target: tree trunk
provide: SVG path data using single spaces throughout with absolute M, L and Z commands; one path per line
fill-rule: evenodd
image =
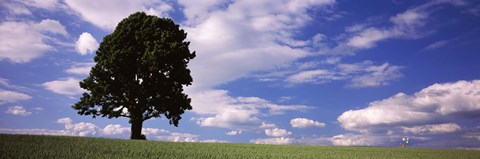
M 140 119 L 136 118 L 136 119 L 134 118 L 129 119 L 131 120 L 131 135 L 130 139 L 135 139 L 139 140 L 143 139 L 144 141 L 145 137 L 141 134 L 142 129 L 143 121 L 140 117 Z

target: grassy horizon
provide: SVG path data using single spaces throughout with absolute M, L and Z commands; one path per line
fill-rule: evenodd
M 424 159 L 435 158 L 450 158 L 454 159 L 469 158 L 479 158 L 480 151 L 476 150 L 440 149 L 416 148 L 378 147 L 360 147 L 338 146 L 316 146 L 294 145 L 263 145 L 231 143 L 195 143 L 133 140 L 100 138 L 61 136 L 23 135 L 0 134 L 0 158 L 108 158 L 214 158 L 278 158 L 327 158 L 331 159 L 340 158 L 420 158 Z

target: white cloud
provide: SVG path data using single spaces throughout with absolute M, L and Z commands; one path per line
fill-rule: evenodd
M 68 72 L 66 73 L 81 75 L 87 75 L 89 74 L 91 69 L 95 64 L 96 63 L 79 63 L 74 65 L 65 71 Z
M 11 91 L 0 89 L 0 104 L 16 102 L 22 100 L 26 100 L 31 99 L 31 96 L 30 96 L 26 94 L 13 91 Z
M 91 123 L 79 122 L 81 123 L 73 123 L 73 121 L 71 118 L 65 117 L 67 118 L 61 118 L 57 120 L 57 123 L 60 124 L 64 125 L 65 128 L 69 135 L 78 136 L 92 136 L 97 134 L 97 127 L 95 124 Z
M 2 22 L 0 25 L 0 39 L 4 39 L 0 41 L 0 60 L 9 60 L 16 63 L 23 63 L 31 61 L 33 59 L 40 57 L 47 52 L 55 50 L 53 46 L 48 43 L 51 43 L 54 35 L 62 35 L 66 37 L 67 33 L 64 26 L 59 22 L 55 20 L 45 19 L 38 23 L 28 22 L 11 22 L 13 21 Z
M 280 96 L 278 102 L 282 103 L 287 102 L 293 99 L 295 97 L 287 96 L 282 96 L 281 98 Z
M 59 0 L 23 0 L 19 2 L 21 2 L 26 5 L 29 6 L 50 10 L 54 10 L 56 8 L 60 5 L 58 1 Z
M 155 135 L 167 133 L 171 133 L 167 130 L 154 128 L 142 128 L 142 134 L 149 135 Z
M 82 55 L 91 54 L 98 48 L 99 44 L 95 38 L 89 33 L 87 32 L 83 32 L 79 37 L 75 44 L 76 44 L 76 48 L 75 46 L 76 51 Z
M 423 49 L 424 50 L 430 50 L 439 48 L 444 46 L 448 44 L 450 42 L 447 40 L 439 40 L 441 41 L 437 41 L 435 42 L 430 44 Z
M 107 135 L 116 135 L 125 134 L 130 132 L 130 129 L 126 127 L 124 127 L 118 124 L 110 124 L 106 126 L 100 131 L 104 134 Z
M 202 140 L 199 142 L 212 143 L 228 143 L 228 141 L 222 140 L 210 139 L 206 139 L 208 140 Z
M 327 49 L 320 52 L 335 54 L 349 55 L 354 54 L 361 49 L 366 49 L 374 47 L 379 42 L 389 39 L 415 39 L 423 37 L 431 33 L 434 30 L 425 30 L 425 26 L 431 14 L 433 14 L 441 9 L 433 7 L 445 4 L 452 4 L 456 6 L 462 4 L 450 1 L 439 1 L 433 0 L 418 6 L 410 8 L 389 18 L 391 25 L 384 27 L 373 27 L 368 20 L 366 24 L 355 24 L 346 28 L 346 34 L 342 35 L 342 39 L 345 38 L 345 41 L 339 43 L 336 47 Z M 377 19 L 374 21 L 378 21 L 378 17 Z
M 109 124 L 99 131 L 103 134 L 106 135 L 124 136 L 130 134 L 131 130 L 130 127 L 125 127 L 121 125 L 117 124 Z M 169 134 L 171 133 L 167 130 L 154 128 L 142 128 L 142 134 L 146 135 L 147 137 L 151 136 L 155 136 Z
M 287 82 L 295 84 L 302 83 L 312 83 L 316 84 L 320 83 L 324 83 L 328 82 L 332 80 L 339 80 L 345 78 L 340 76 L 339 76 L 334 72 L 327 70 L 317 69 L 319 70 L 311 70 L 300 72 L 296 74 L 289 76 L 286 80 Z
M 295 141 L 297 144 L 306 145 L 320 145 L 324 146 L 329 145 L 333 145 L 331 141 L 331 137 L 319 137 L 315 135 L 316 136 L 303 136 L 300 138 L 295 139 Z
M 68 125 L 73 123 L 73 120 L 71 118 L 65 117 L 66 118 L 62 118 L 58 119 L 56 123 L 58 123 L 64 125 Z
M 160 140 L 176 142 L 199 142 L 198 135 L 191 134 L 187 133 L 178 133 L 174 132 L 167 135 L 156 136 L 156 139 Z
M 288 136 L 292 134 L 292 132 L 290 132 L 284 129 L 275 128 L 273 129 L 268 129 L 264 130 L 264 131 L 267 136 L 276 137 L 284 137 Z
M 202 118 L 197 122 L 200 126 L 209 126 L 226 128 L 233 129 L 246 130 L 254 128 L 260 124 L 261 120 L 256 117 L 252 116 L 258 112 L 246 110 L 227 110 L 223 112 L 216 115 L 212 117 Z
M 147 139 L 151 139 L 168 141 L 177 142 L 203 142 L 198 139 L 198 135 L 196 135 L 185 133 L 170 132 L 170 131 L 164 129 L 152 128 L 142 128 L 142 134 L 146 135 Z M 111 137 L 127 137 L 130 133 L 130 128 L 117 124 L 110 124 L 99 130 L 103 135 L 107 135 Z
M 243 132 L 240 130 L 236 130 L 238 131 L 233 130 L 228 132 L 225 134 L 232 136 L 239 135 Z
M 71 127 L 68 125 L 65 126 L 67 130 L 72 132 L 76 134 L 78 134 L 78 136 L 91 136 L 96 134 L 96 132 L 95 125 L 91 123 L 87 123 L 81 122 L 74 125 L 71 125 Z
M 393 26 L 386 28 L 377 28 L 373 27 L 361 28 L 365 26 L 359 25 L 354 25 L 354 27 L 347 28 L 347 31 L 354 32 L 353 36 L 349 37 L 347 41 L 346 40 L 346 45 L 355 49 L 367 49 L 375 46 L 377 42 L 387 39 L 394 38 L 414 38 L 421 37 L 425 34 L 421 34 L 418 30 L 424 25 L 425 21 L 428 17 L 428 15 L 425 10 L 425 8 L 414 8 L 405 11 L 394 16 L 389 19 Z
M 262 122 L 259 128 L 261 129 L 265 129 L 276 128 L 277 127 L 276 124 L 272 123 L 270 123 Z
M 26 87 L 20 86 L 13 84 L 11 84 L 9 80 L 4 78 L 1 78 L 0 76 L 0 85 L 5 87 L 8 88 L 20 91 L 28 92 L 32 92 L 32 90 Z
M 191 41 L 190 49 L 197 51 L 197 58 L 191 62 L 192 75 L 195 80 L 193 86 L 197 89 L 201 90 L 210 89 L 214 87 L 243 77 L 258 71 L 267 71 L 279 67 L 285 66 L 298 59 L 307 56 L 309 52 L 301 48 L 297 48 L 302 41 L 294 39 L 293 31 L 297 30 L 306 24 L 312 18 L 306 13 L 309 8 L 326 6 L 334 3 L 334 1 L 309 1 L 307 2 L 290 0 L 283 3 L 275 1 L 236 1 L 226 4 L 216 1 L 200 6 L 192 4 L 184 4 L 185 9 L 187 16 L 191 17 L 184 28 L 189 34 L 188 40 Z M 212 10 L 205 11 L 204 8 L 208 8 Z M 205 19 L 198 23 L 198 19 Z
M 474 132 L 476 133 L 468 133 L 462 136 L 464 138 L 472 139 L 476 139 L 476 140 L 480 141 L 480 133 L 478 132 Z
M 376 65 L 370 61 L 366 61 L 358 63 L 348 64 L 340 62 L 340 59 L 332 59 L 328 59 L 324 61 L 312 64 L 312 65 L 304 68 L 308 70 L 283 71 L 288 72 L 277 76 L 287 76 L 285 81 L 291 85 L 307 83 L 316 84 L 320 84 L 329 82 L 334 81 L 345 80 L 349 80 L 348 84 L 345 86 L 353 88 L 372 87 L 376 87 L 386 85 L 388 85 L 390 81 L 403 77 L 401 72 L 402 67 L 385 63 L 380 65 Z M 319 69 L 310 69 L 316 67 Z M 300 66 L 301 69 L 304 66 Z
M 31 11 L 23 5 L 18 3 L 10 2 L 3 2 L 5 3 L 1 4 L 3 6 L 8 10 L 10 14 L 17 15 L 32 15 Z
M 370 146 L 379 144 L 379 142 L 377 138 L 375 138 L 363 135 L 345 134 L 339 134 L 341 135 L 336 135 L 331 138 L 330 140 L 333 145 L 340 146 Z
M 458 125 L 454 123 L 446 123 L 442 124 L 432 124 L 419 126 L 407 127 L 403 127 L 403 131 L 407 133 L 410 132 L 414 134 L 433 134 L 450 133 L 457 132 L 461 130 L 461 127 Z
M 43 86 L 47 89 L 55 93 L 60 94 L 71 96 L 77 95 L 82 93 L 86 91 L 80 87 L 79 82 L 81 82 L 77 79 L 73 78 L 64 78 L 66 79 L 61 79 L 44 83 L 41 85 Z
M 41 22 L 34 25 L 34 29 L 37 30 L 44 32 L 46 32 L 63 35 L 63 36 L 67 36 L 68 34 L 68 33 L 65 28 L 59 21 L 55 20 L 47 19 L 45 19 L 41 21 Z
M 29 112 L 22 106 L 11 106 L 13 107 L 9 107 L 7 111 L 6 112 L 6 113 L 14 115 L 25 116 L 31 115 L 32 113 L 33 112 Z
M 407 27 L 423 25 L 425 21 L 423 20 L 427 18 L 428 18 L 428 14 L 423 11 L 416 9 L 410 9 L 412 10 L 408 10 L 402 13 L 397 14 L 396 16 L 390 18 L 390 21 L 396 25 L 399 26 L 403 27 Z
M 349 110 L 340 115 L 337 119 L 343 128 L 350 130 L 357 130 L 373 128 L 388 128 L 393 126 L 434 124 L 433 121 L 454 121 L 462 119 L 475 117 L 469 114 L 480 111 L 480 80 L 474 80 L 472 81 L 460 81 L 449 83 L 435 84 L 421 90 L 413 95 L 407 95 L 403 93 L 399 93 L 394 96 L 381 100 L 371 102 L 367 108 L 355 110 Z
M 65 4 L 80 17 L 84 20 L 91 23 L 96 26 L 108 30 L 113 30 L 116 26 L 120 20 L 137 11 L 144 11 L 144 12 L 162 17 L 166 16 L 169 11 L 173 10 L 170 4 L 164 1 L 160 0 L 138 0 L 134 1 L 126 0 L 105 0 L 101 1 L 93 0 L 84 0 L 80 1 L 74 0 L 65 0 Z
M 274 115 L 281 114 L 286 111 L 293 110 L 300 111 L 309 109 L 310 107 L 302 105 L 282 105 L 274 104 L 267 100 L 256 97 L 236 97 L 236 98 L 229 96 L 227 90 L 212 90 L 199 93 L 192 93 L 188 94 L 192 97 L 192 105 L 194 108 L 192 111 L 198 114 L 204 115 L 208 115 L 211 117 L 204 117 L 195 119 L 200 126 L 210 126 L 219 127 L 237 130 L 249 130 L 258 129 L 263 125 L 262 121 L 259 117 L 263 114 Z
M 384 31 L 374 28 L 369 28 L 365 30 L 364 30 L 357 35 L 352 37 L 348 40 L 347 45 L 357 48 L 370 48 L 374 46 L 376 42 L 377 42 L 386 38 L 390 36 L 388 32 L 389 31 Z
M 400 71 L 402 67 L 393 65 L 391 65 L 388 63 L 384 63 L 384 64 L 377 66 L 372 65 L 364 67 L 365 74 L 354 77 L 351 81 L 347 86 L 350 87 L 360 88 L 363 87 L 375 87 L 379 86 L 388 85 L 389 81 L 397 79 L 403 76 L 401 72 Z
M 40 129 L 16 129 L 0 128 L 0 133 L 5 134 L 22 134 L 39 135 L 63 135 L 61 136 L 71 135 L 70 133 L 64 130 L 58 130 Z
M 0 128 L 0 133 L 13 134 L 26 134 L 49 135 L 55 135 L 78 136 L 102 136 L 115 137 L 126 138 L 130 132 L 130 128 L 117 124 L 110 124 L 102 128 L 97 127 L 95 124 L 91 123 L 82 122 L 78 123 L 74 123 L 72 119 L 68 117 L 57 119 L 56 123 L 64 125 L 65 129 L 63 130 L 36 129 L 10 129 Z M 167 130 L 155 128 L 142 128 L 142 134 L 144 134 L 148 137 L 149 135 L 153 139 L 160 140 L 176 142 L 225 142 L 227 141 L 211 139 L 205 140 L 199 140 L 197 135 L 186 133 L 170 132 Z
M 300 128 L 317 127 L 325 127 L 325 123 L 323 123 L 309 119 L 305 118 L 295 118 L 290 120 L 290 123 L 293 128 Z
M 296 141 L 292 138 L 281 137 L 277 138 L 262 138 L 250 140 L 251 143 L 260 144 L 292 144 Z
M 228 1 L 216 0 L 209 0 L 197 1 L 183 0 L 179 0 L 178 3 L 184 7 L 183 12 L 187 18 L 189 23 L 195 24 L 206 19 L 210 13 L 211 12 L 217 10 L 220 6 L 226 4 L 224 3 L 228 3 Z

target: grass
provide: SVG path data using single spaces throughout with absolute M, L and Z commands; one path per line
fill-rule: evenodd
M 476 158 L 480 158 L 480 151 L 470 150 L 434 149 L 406 148 L 372 147 L 350 147 L 316 146 L 280 145 L 229 144 L 231 143 L 181 143 L 150 141 L 139 141 L 116 139 L 52 136 L 20 135 L 12 135 L 0 134 L 0 158 L 6 158 L 10 159 L 19 158 L 179 158 L 183 159 L 216 158 L 221 159 L 236 158 L 240 159 L 259 158 L 297 158 L 301 159 L 314 158 L 326 158 L 330 159 L 343 158 L 386 158 L 390 159 L 395 158 L 401 159 L 410 158 L 432 159 L 443 158 L 461 159 Z

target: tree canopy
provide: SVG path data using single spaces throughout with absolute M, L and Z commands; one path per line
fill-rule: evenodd
M 195 57 L 195 52 L 189 52 L 189 42 L 185 40 L 187 36 L 186 32 L 177 26 L 171 19 L 148 15 L 142 12 L 137 12 L 122 20 L 111 34 L 105 36 L 96 53 L 94 60 L 96 64 L 91 70 L 89 76 L 80 83 L 81 88 L 87 90 L 76 104 L 72 106 L 81 115 L 90 115 L 94 118 L 98 116 L 111 118 L 128 117 L 131 124 L 131 139 L 142 139 L 141 132 L 143 121 L 163 115 L 168 119 L 170 124 L 178 126 L 182 114 L 187 110 L 192 110 L 191 99 L 183 91 L 183 86 L 191 85 L 193 80 L 187 67 L 188 62 Z

